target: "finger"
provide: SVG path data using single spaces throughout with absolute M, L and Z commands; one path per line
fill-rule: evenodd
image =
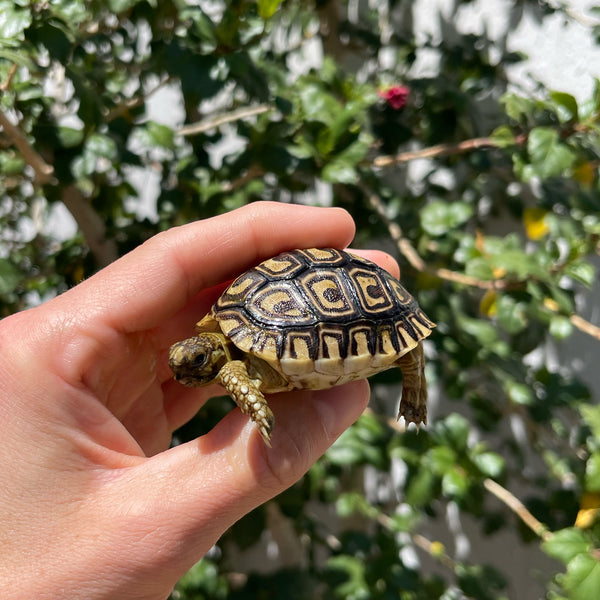
M 319 392 L 299 391 L 271 398 L 270 403 L 276 416 L 277 425 L 272 438 L 273 448 L 267 449 L 254 425 L 238 410 L 234 410 L 207 435 L 158 455 L 138 466 L 134 482 L 128 474 L 126 485 L 133 485 L 153 529 L 144 540 L 144 547 L 152 547 L 151 538 L 155 531 L 162 532 L 160 559 L 176 561 L 184 568 L 188 568 L 217 541 L 224 531 L 242 516 L 295 483 L 348 426 L 358 418 L 368 403 L 369 387 L 365 380 Z M 152 555 L 148 560 L 159 559 Z
M 220 385 L 214 384 L 205 387 L 197 388 L 190 388 L 182 385 L 171 378 L 170 380 L 163 384 L 164 400 L 164 411 L 171 430 L 174 431 L 189 421 L 198 411 L 204 404 L 212 398 L 225 395 L 226 393 Z
M 182 308 L 200 289 L 213 286 L 228 279 L 266 258 L 288 249 L 299 247 L 319 246 L 345 247 L 354 235 L 354 224 L 349 214 L 341 209 L 309 207 L 268 202 L 257 202 L 223 215 L 171 229 L 156 236 L 76 288 L 72 293 L 77 293 L 94 314 L 107 319 L 116 330 L 130 332 L 154 327 Z
M 362 250 L 349 248 L 348 251 L 352 253 L 365 258 L 377 264 L 382 268 L 386 270 L 394 277 L 398 279 L 400 275 L 400 271 L 398 263 L 392 256 L 385 252 L 378 250 Z

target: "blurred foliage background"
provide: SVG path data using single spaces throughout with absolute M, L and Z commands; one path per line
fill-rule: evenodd
M 432 404 L 429 428 L 405 432 L 393 419 L 400 388 L 399 373 L 386 373 L 374 378 L 372 407 L 296 486 L 239 522 L 177 586 L 173 599 L 314 598 L 433 600 L 533 598 L 597 600 L 600 588 L 600 415 L 598 393 L 579 379 L 576 360 L 555 360 L 556 350 L 576 335 L 589 337 L 597 357 L 600 329 L 582 314 L 597 291 L 600 244 L 600 82 L 584 101 L 565 90 L 551 90 L 533 80 L 526 91 L 510 78 L 510 68 L 526 58 L 512 49 L 511 36 L 523 19 L 576 21 L 600 44 L 600 19 L 574 14 L 568 2 L 502 1 L 493 38 L 483 22 L 469 34 L 459 28 L 462 13 L 476 2 L 453 0 L 442 13 L 430 5 L 440 35 L 421 35 L 414 29 L 417 1 L 177 0 L 0 0 L 0 317 L 27 308 L 64 291 L 164 228 L 227 211 L 259 199 L 344 206 L 359 224 L 355 246 L 379 246 L 398 257 L 403 280 L 438 327 L 426 345 Z M 173 440 L 177 443 L 201 434 L 232 408 L 228 400 L 210 402 Z

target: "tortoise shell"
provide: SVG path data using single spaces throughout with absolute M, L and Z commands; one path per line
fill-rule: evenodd
M 225 335 L 242 351 L 259 357 L 281 374 L 295 388 L 322 389 L 368 376 L 393 366 L 398 358 L 409 352 L 430 334 L 435 324 L 428 319 L 415 300 L 395 278 L 374 263 L 341 250 L 313 248 L 286 252 L 263 262 L 236 278 L 212 307 L 211 314 Z

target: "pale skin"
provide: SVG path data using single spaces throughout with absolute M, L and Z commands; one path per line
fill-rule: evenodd
M 289 392 L 269 399 L 278 424 L 268 449 L 247 416 L 235 409 L 208 434 L 169 450 L 172 431 L 189 420 L 209 397 L 222 392 L 217 386 L 191 389 L 174 382 L 167 364 L 168 347 L 184 337 L 217 298 L 221 283 L 266 258 L 295 247 L 346 247 L 355 233 L 351 217 L 342 210 L 258 203 L 231 213 L 163 232 L 72 290 L 40 307 L 0 320 L 0 576 L 3 598 L 165 599 L 178 579 L 200 558 L 237 519 L 292 485 L 361 413 L 368 402 L 368 384 L 363 380 L 328 390 Z M 384 253 L 363 253 L 397 277 L 397 264 Z

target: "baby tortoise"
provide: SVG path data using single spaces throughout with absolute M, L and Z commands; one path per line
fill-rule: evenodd
M 427 423 L 427 389 L 424 371 L 424 357 L 421 341 L 430 334 L 435 324 L 428 319 L 415 300 L 395 278 L 372 262 L 341 250 L 312 248 L 285 252 L 260 264 L 239 276 L 223 293 L 206 316 L 196 325 L 197 335 L 176 343 L 170 348 L 169 363 L 176 380 L 187 386 L 201 386 L 216 382 L 222 384 L 244 413 L 248 413 L 269 447 L 274 417 L 263 394 L 298 389 L 323 389 L 366 377 L 392 367 L 401 367 L 403 374 L 403 389 L 398 418 L 403 416 L 407 423 Z

